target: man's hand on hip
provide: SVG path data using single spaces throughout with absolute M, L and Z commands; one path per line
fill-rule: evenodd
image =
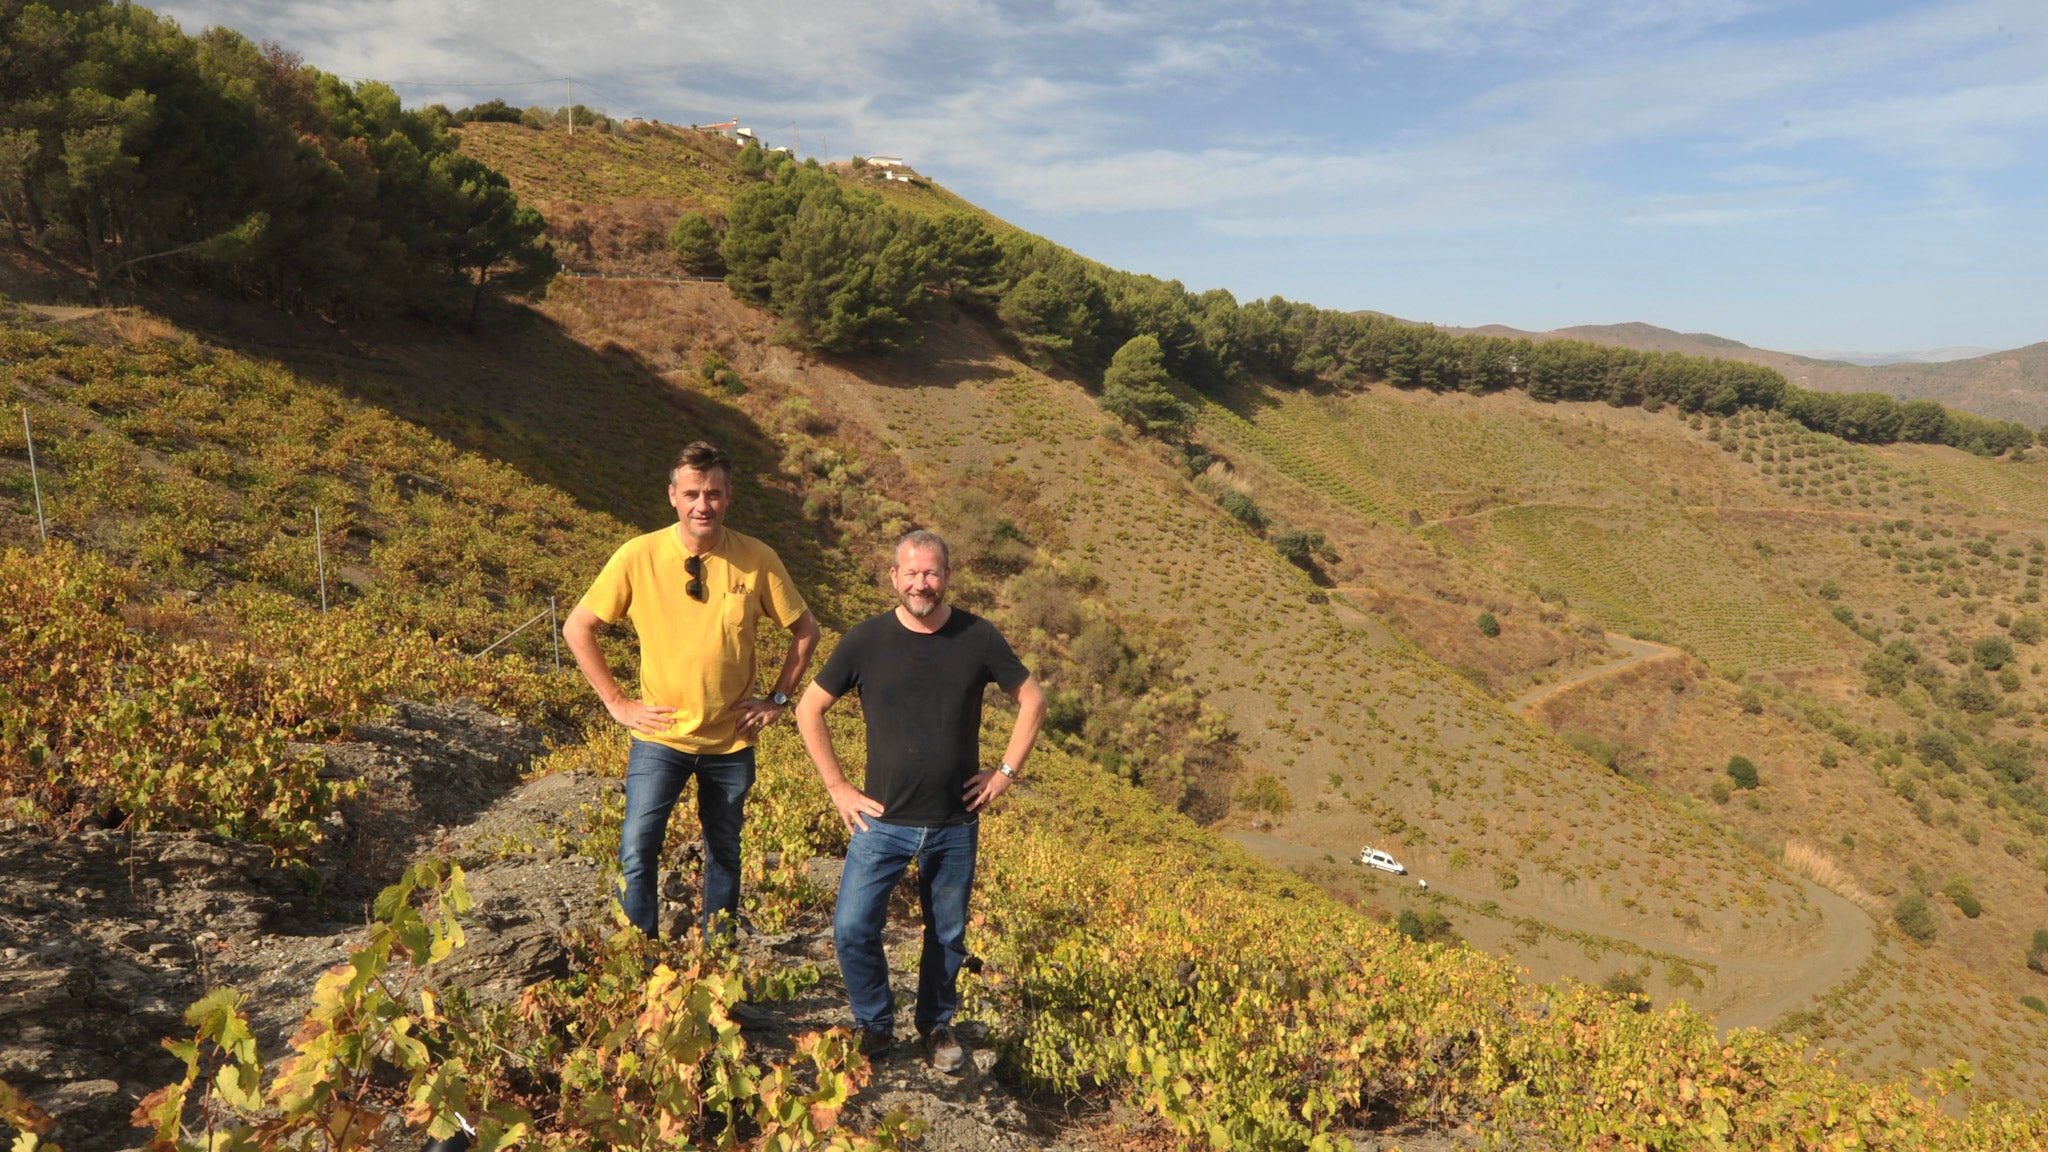
M 864 832 L 869 830 L 867 817 L 879 817 L 884 811 L 884 805 L 857 789 L 849 782 L 843 781 L 836 785 L 828 786 L 828 793 L 844 824 L 850 833 L 856 830 Z
M 672 728 L 674 708 L 622 698 L 615 703 L 607 703 L 606 708 L 615 721 L 631 730 L 649 735 L 660 735 Z
M 968 811 L 978 812 L 1009 789 L 1013 782 L 1012 776 L 996 770 L 986 770 L 970 778 L 963 795 Z
M 750 735 L 760 731 L 780 717 L 786 709 L 768 700 L 749 699 L 734 706 L 739 714 L 737 726 L 740 735 Z

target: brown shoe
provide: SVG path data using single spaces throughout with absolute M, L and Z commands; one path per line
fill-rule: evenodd
M 943 1025 L 926 1034 L 922 1041 L 925 1053 L 933 1068 L 943 1073 L 957 1074 L 965 1067 L 968 1057 L 966 1050 L 950 1027 Z
M 893 1032 L 885 1029 L 862 1029 L 856 1045 L 860 1053 L 871 1060 L 884 1056 L 895 1046 L 895 1038 Z

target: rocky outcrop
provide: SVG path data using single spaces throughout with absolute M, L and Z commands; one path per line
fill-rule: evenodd
M 128 1124 L 136 1100 L 183 1072 L 160 1041 L 184 1033 L 183 1009 L 212 986 L 241 991 L 265 1059 L 277 1059 L 302 1015 L 314 980 L 363 942 L 362 911 L 373 895 L 419 856 L 440 851 L 473 861 L 469 882 L 475 905 L 466 946 L 436 976 L 487 997 L 508 998 L 528 983 L 568 971 L 564 934 L 576 921 L 599 914 L 604 898 L 598 865 L 557 848 L 558 833 L 614 783 L 584 773 L 521 780 L 544 741 L 530 729 L 464 700 L 445 705 L 398 704 L 389 720 L 359 728 L 353 741 L 324 747 L 329 774 L 367 782 L 365 791 L 329 820 L 318 865 L 321 893 L 274 864 L 269 850 L 203 834 L 94 831 L 54 838 L 14 831 L 0 837 L 0 1078 L 27 1093 L 61 1122 L 50 1138 L 77 1152 L 138 1147 L 141 1133 Z

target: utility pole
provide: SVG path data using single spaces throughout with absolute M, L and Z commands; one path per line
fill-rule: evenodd
M 574 119 L 573 88 L 573 79 L 565 79 L 565 112 L 568 126 L 567 135 L 573 138 Z
M 800 149 L 799 138 L 797 134 L 797 126 L 796 122 L 792 122 L 792 135 L 791 156 L 792 160 L 800 160 Z

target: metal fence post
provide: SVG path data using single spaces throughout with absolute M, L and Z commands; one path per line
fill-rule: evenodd
M 560 631 L 556 616 L 556 600 L 552 594 L 549 599 L 549 610 L 551 641 L 553 650 L 554 668 L 557 673 L 561 670 L 559 651 L 560 643 Z
M 321 611 L 324 615 L 328 609 L 328 600 L 324 572 L 324 545 L 322 538 L 320 510 L 315 506 L 314 511 L 316 543 L 316 559 L 318 564 L 320 591 Z
M 47 545 L 47 531 L 42 500 L 40 493 L 39 475 L 33 446 L 32 431 L 27 406 L 23 405 L 22 412 L 34 493 L 40 540 Z

